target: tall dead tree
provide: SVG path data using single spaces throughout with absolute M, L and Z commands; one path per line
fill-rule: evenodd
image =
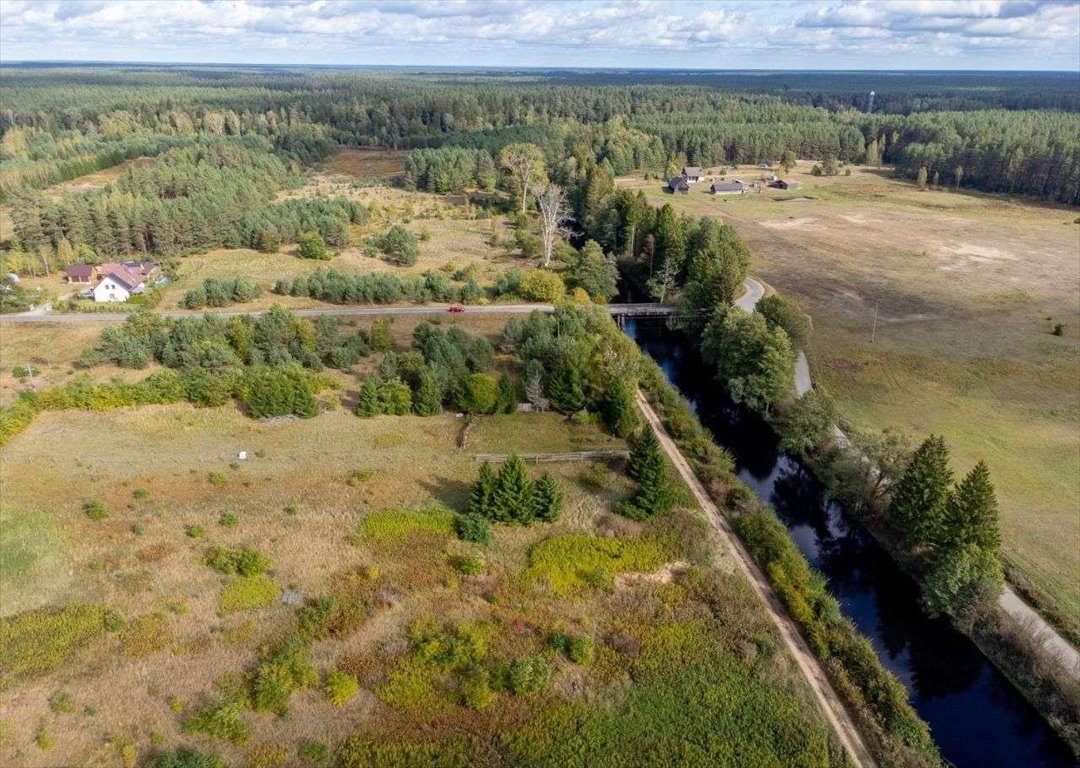
M 553 253 L 556 238 L 564 238 L 569 234 L 569 229 L 563 225 L 570 219 L 570 209 L 566 190 L 556 184 L 549 184 L 536 194 L 536 200 L 540 213 L 540 226 L 543 249 L 542 266 L 547 267 L 550 263 Z

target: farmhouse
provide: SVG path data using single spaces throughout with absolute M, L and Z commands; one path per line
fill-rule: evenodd
M 668 186 L 669 191 L 674 194 L 687 194 L 689 190 L 688 182 L 686 177 L 680 175 L 674 177 L 669 181 Z
M 711 192 L 714 194 L 742 194 L 747 190 L 747 185 L 740 180 L 733 180 L 729 181 L 720 181 L 714 182 L 711 186 Z
M 99 281 L 92 291 L 95 302 L 101 303 L 123 302 L 145 291 L 147 279 L 156 271 L 157 264 L 150 262 L 128 262 L 123 264 L 117 263 L 104 263 L 98 269 Z
M 695 183 L 701 181 L 703 176 L 703 169 L 699 167 L 686 166 L 682 169 L 681 174 L 686 180 L 689 183 Z
M 799 189 L 801 185 L 798 181 L 788 178 L 790 179 L 780 179 L 773 183 L 774 186 L 780 189 L 789 190 L 795 190 Z
M 89 284 L 93 282 L 94 273 L 94 269 L 92 265 L 84 264 L 71 264 L 66 267 L 66 279 L 68 284 Z

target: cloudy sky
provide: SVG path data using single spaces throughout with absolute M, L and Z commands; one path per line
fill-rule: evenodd
M 606 0 L 521 2 L 514 0 L 97 0 L 0 0 L 0 61 L 53 60 L 264 63 L 625 67 L 772 69 L 1025 69 L 1080 71 L 1080 3 L 1076 0 L 843 0 L 764 2 L 729 0 Z

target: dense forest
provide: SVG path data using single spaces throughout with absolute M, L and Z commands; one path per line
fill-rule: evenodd
M 916 179 L 922 170 L 952 185 L 990 191 L 1020 193 L 1069 204 L 1080 203 L 1080 105 L 1075 76 L 1067 74 L 881 73 L 483 73 L 472 71 L 409 74 L 379 71 L 254 68 L 7 68 L 0 112 L 0 197 L 10 197 L 137 156 L 154 155 L 197 141 L 233 137 L 258 137 L 285 162 L 311 162 L 334 144 L 403 148 L 458 147 L 489 152 L 494 160 L 506 144 L 528 142 L 542 147 L 550 165 L 585 151 L 615 174 L 637 169 L 666 170 L 670 164 L 774 161 L 786 150 L 805 158 L 892 164 L 904 176 Z M 445 189 L 464 183 L 485 185 L 492 167 L 478 155 L 433 167 L 430 158 L 450 159 L 446 155 L 419 155 L 406 179 L 421 189 Z M 868 99 L 869 90 L 877 90 L 872 112 Z

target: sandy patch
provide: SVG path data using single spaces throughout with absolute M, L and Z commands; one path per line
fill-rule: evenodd
M 761 222 L 761 226 L 771 229 L 785 230 L 792 229 L 804 229 L 812 226 L 819 221 L 815 218 L 803 217 L 805 218 L 790 218 L 786 220 L 780 221 Z

